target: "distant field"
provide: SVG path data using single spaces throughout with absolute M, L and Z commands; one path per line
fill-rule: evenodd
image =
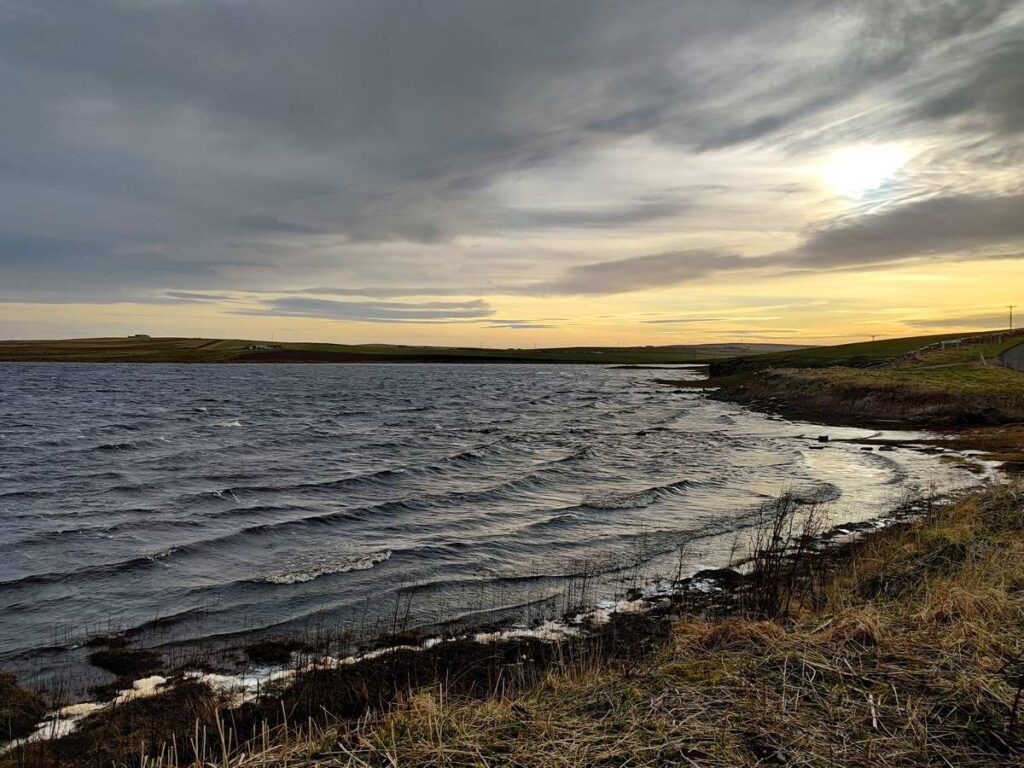
M 435 363 L 549 363 L 634 364 L 656 365 L 706 362 L 724 357 L 791 350 L 793 346 L 766 344 L 729 344 L 649 347 L 575 347 L 544 349 L 497 349 L 387 345 L 349 345 L 193 338 L 120 338 L 25 341 L 0 341 L 0 362 L 187 363 L 358 363 L 362 362 Z
M 801 418 L 828 423 L 877 424 L 901 423 L 918 426 L 967 426 L 1024 422 L 1024 374 L 999 364 L 1002 353 L 1024 342 L 1024 331 L 995 333 L 926 336 L 727 359 L 711 363 L 711 378 L 700 382 L 678 383 L 682 386 L 717 389 L 722 397 L 745 401 Z M 933 343 L 953 339 L 965 339 L 963 344 L 927 348 Z
M 823 347 L 815 347 L 761 354 L 737 356 L 714 361 L 710 364 L 712 376 L 723 377 L 769 369 L 797 368 L 801 369 L 832 368 L 875 369 L 881 366 L 892 366 L 898 371 L 995 363 L 1002 353 L 1024 341 L 1020 331 L 1012 333 L 994 331 L 990 342 L 978 344 L 974 343 L 920 351 L 937 342 L 976 337 L 985 337 L 986 333 L 930 335 Z
M 955 339 L 974 334 L 958 333 L 898 338 L 831 346 L 811 347 L 794 350 L 783 350 L 771 353 L 739 356 L 724 359 L 712 365 L 712 374 L 721 376 L 775 368 L 816 368 L 838 366 L 857 368 L 868 367 L 939 341 Z

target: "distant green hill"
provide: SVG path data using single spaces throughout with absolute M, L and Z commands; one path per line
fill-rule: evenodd
M 870 367 L 936 342 L 981 334 L 981 332 L 962 333 L 907 337 L 820 347 L 809 347 L 793 350 L 783 350 L 762 354 L 735 356 L 716 361 L 711 366 L 712 376 L 724 376 L 775 368 L 817 368 L 839 366 L 858 368 Z
M 653 365 L 664 364 L 698 363 L 729 356 L 790 351 L 799 347 L 771 344 L 713 344 L 635 347 L 573 347 L 542 349 L 496 349 L 391 345 L 379 344 L 351 345 L 241 340 L 234 339 L 119 337 L 80 339 L 28 341 L 0 341 L 0 362 L 183 363 L 351 363 L 374 362 L 417 363 L 538 363 L 641 364 Z
M 710 363 L 710 379 L 673 383 L 689 388 L 699 387 L 716 391 L 716 396 L 810 421 L 884 427 L 896 424 L 912 427 L 940 428 L 1024 423 L 1024 374 L 1001 364 L 1007 352 L 1024 343 L 1024 330 L 916 337 L 751 356 L 740 356 Z M 1017 465 L 1024 461 L 1018 445 L 1007 453 Z

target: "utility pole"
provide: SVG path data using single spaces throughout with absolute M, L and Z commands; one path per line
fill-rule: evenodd
M 877 335 L 871 335 L 871 338 L 872 342 L 875 342 Z
M 1013 309 L 1018 305 L 1006 305 L 1009 310 L 1009 330 L 1013 331 Z

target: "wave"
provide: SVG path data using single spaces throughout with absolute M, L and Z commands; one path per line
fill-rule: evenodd
M 41 545 L 76 537 L 92 538 L 97 537 L 111 538 L 121 531 L 139 532 L 141 528 L 148 535 L 160 530 L 195 530 L 197 522 L 193 519 L 158 520 L 142 524 L 136 519 L 107 525 L 89 526 L 49 530 L 36 533 L 20 539 L 0 544 L 0 551 L 24 547 Z M 131 513 L 152 514 L 152 509 L 135 509 L 131 510 L 119 511 L 119 514 Z
M 346 477 L 319 481 L 274 485 L 240 485 L 183 497 L 184 501 L 212 497 L 229 498 L 236 501 L 240 500 L 239 495 L 314 492 L 352 488 L 364 485 L 392 485 L 395 480 L 421 476 L 440 475 L 450 471 L 452 465 L 475 464 L 486 459 L 485 450 L 509 441 L 505 438 L 493 442 L 444 457 L 428 464 L 388 468 Z M 564 464 L 584 458 L 588 455 L 587 449 L 580 449 L 569 454 L 537 465 L 527 474 L 502 485 L 507 485 L 525 480 L 530 477 L 548 471 L 564 471 Z
M 585 518 L 576 512 L 572 511 L 565 511 L 542 520 L 532 523 L 528 528 L 538 530 L 548 528 L 556 528 L 579 522 L 584 522 Z
M 137 443 L 130 441 L 124 441 L 126 442 L 100 444 L 88 450 L 105 451 L 123 451 L 136 450 L 140 447 Z
M 278 585 L 286 585 L 309 582 L 323 576 L 354 571 L 368 570 L 380 563 L 389 560 L 392 556 L 392 550 L 383 550 L 369 555 L 354 557 L 343 558 L 339 560 L 325 560 L 311 567 L 307 564 L 294 569 L 290 568 L 257 578 L 256 582 Z
M 652 505 L 658 498 L 658 489 L 653 488 L 631 493 L 610 494 L 587 498 L 582 506 L 600 510 L 618 510 L 639 509 Z
M 699 481 L 684 479 L 660 485 L 653 486 L 636 491 L 614 492 L 587 497 L 579 507 L 600 510 L 623 510 L 644 508 L 653 504 L 658 501 L 675 496 L 686 490 L 700 486 L 708 485 L 709 481 Z
M 18 490 L 14 491 L 9 491 L 0 493 L 0 500 L 5 499 L 32 498 L 46 498 L 58 495 L 55 491 L 47 490 Z
M 9 589 L 16 589 L 28 586 L 47 585 L 65 583 L 85 578 L 104 577 L 151 567 L 160 563 L 176 552 L 188 547 L 171 548 L 121 561 L 98 564 L 66 572 L 51 572 L 36 574 L 0 582 L 0 590 Z
M 886 485 L 900 485 L 909 479 L 909 473 L 903 464 L 889 456 L 882 453 L 872 452 L 863 452 L 861 455 L 868 457 L 870 461 L 882 464 L 891 472 L 891 476 L 885 482 Z
M 832 483 L 822 482 L 807 487 L 791 490 L 783 495 L 783 499 L 787 497 L 795 503 L 802 505 L 809 505 L 822 504 L 837 501 L 842 495 L 842 489 Z
M 499 501 L 509 493 L 529 491 L 536 484 L 538 471 L 482 490 L 460 491 L 397 500 L 249 526 L 220 535 L 177 546 L 174 551 L 155 560 L 149 555 L 68 571 L 60 571 L 34 575 L 0 583 L 0 589 L 32 584 L 49 584 L 67 582 L 83 578 L 102 578 L 118 573 L 146 567 L 166 559 L 171 554 L 183 556 L 219 548 L 247 538 L 317 525 L 326 526 L 400 512 L 413 512 L 428 511 L 442 504 Z M 215 518 L 241 513 L 276 509 L 272 504 L 258 507 L 233 508 L 215 513 Z M 222 498 L 229 496 L 238 501 L 233 489 L 220 493 Z M 196 520 L 189 523 L 182 521 L 183 527 L 194 527 Z M 292 505 L 292 509 L 308 510 L 308 507 Z

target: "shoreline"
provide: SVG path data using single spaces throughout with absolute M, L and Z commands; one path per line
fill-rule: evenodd
M 37 747 L 68 758 L 94 735 L 87 723 L 106 723 L 105 728 L 114 727 L 136 707 L 158 710 L 175 722 L 169 710 L 181 708 L 184 697 L 191 713 L 197 701 L 214 700 L 254 733 L 258 723 L 281 726 L 277 713 L 284 706 L 293 714 L 313 716 L 326 697 L 344 717 L 358 718 L 396 706 L 410 690 L 450 683 L 453 677 L 461 680 L 452 693 L 485 698 L 535 686 L 550 669 L 569 664 L 605 665 L 645 657 L 670 640 L 673 623 L 684 618 L 716 621 L 740 615 L 739 600 L 752 586 L 741 559 L 732 567 L 699 572 L 673 583 L 668 591 L 628 595 L 616 604 L 602 606 L 535 627 L 480 626 L 470 634 L 426 636 L 406 633 L 378 639 L 360 654 L 341 658 L 318 656 L 315 648 L 288 647 L 286 661 L 253 666 L 257 673 L 218 668 L 202 661 L 170 670 L 152 666 L 144 676 L 121 675 L 107 689 L 106 702 L 67 704 L 29 733 L 22 728 L 18 736 L 35 740 L 0 747 L 0 766 L 4 752 L 23 755 Z M 810 549 L 826 570 L 887 531 L 905 528 L 935 513 L 936 505 L 922 499 L 888 510 L 879 520 L 840 524 L 819 533 Z M 728 392 L 713 392 L 709 396 L 791 418 L 798 414 L 770 407 L 779 403 L 730 397 Z M 98 649 L 128 654 L 147 653 L 115 637 L 92 643 Z M 276 651 L 264 641 L 264 662 Z M 820 422 L 821 426 L 849 426 L 847 421 Z M 288 646 L 295 641 L 285 638 L 280 645 Z M 870 437 L 851 442 L 871 442 Z M 954 503 L 950 498 L 938 507 Z
M 53 743 L 74 735 L 86 717 L 117 717 L 118 707 L 135 702 L 194 694 L 197 685 L 218 699 L 220 707 L 253 717 L 252 709 L 267 719 L 294 696 L 302 696 L 306 677 L 337 677 L 332 684 L 347 686 L 346 676 L 362 687 L 371 678 L 382 688 L 373 695 L 347 693 L 347 717 L 359 718 L 378 707 L 396 703 L 411 685 L 435 685 L 453 676 L 466 676 L 493 689 L 497 661 L 533 668 L 528 678 L 533 684 L 551 664 L 569 659 L 597 664 L 646 655 L 667 640 L 671 623 L 685 616 L 720 619 L 741 615 L 741 599 L 751 585 L 751 554 L 722 568 L 702 569 L 674 581 L 651 581 L 629 589 L 620 599 L 584 606 L 535 625 L 479 623 L 455 634 L 415 630 L 383 635 L 362 643 L 347 656 L 329 656 L 325 645 L 290 635 L 240 644 L 204 657 L 202 653 L 175 667 L 157 663 L 150 648 L 132 648 L 127 636 L 99 634 L 82 644 L 105 656 L 104 670 L 122 670 L 113 682 L 94 688 L 95 698 L 55 706 L 30 729 L 23 727 L 14 740 L 0 743 L 0 757 L 24 747 Z M 920 520 L 977 488 L 937 496 L 911 498 L 871 519 L 832 524 L 816 534 L 807 551 L 816 559 L 843 558 L 875 534 Z M 785 495 L 764 505 L 791 504 L 796 509 L 830 502 Z M 248 660 L 230 667 L 230 655 Z
M 891 445 L 912 444 L 954 449 L 997 464 L 1000 470 L 1014 476 L 1024 474 L 1024 374 L 1020 374 L 1020 403 L 994 404 L 973 396 L 962 399 L 938 397 L 938 393 L 932 393 L 923 401 L 918 394 L 848 386 L 829 387 L 820 383 L 817 372 L 785 369 L 701 380 L 694 382 L 660 379 L 657 384 L 678 389 L 702 390 L 709 399 L 740 405 L 769 415 L 826 426 L 889 430 L 922 430 L 934 433 L 938 437 L 908 441 L 880 441 Z
M 398 708 L 412 691 L 443 686 L 448 695 L 473 702 L 522 694 L 539 685 L 546 675 L 572 669 L 632 667 L 671 645 L 677 623 L 742 621 L 751 612 L 751 596 L 759 587 L 759 554 L 755 553 L 727 568 L 701 571 L 672 585 L 673 590 L 631 595 L 614 605 L 599 606 L 580 615 L 529 629 L 482 630 L 470 635 L 389 638 L 379 646 L 358 656 L 339 659 L 291 653 L 289 663 L 232 675 L 199 665 L 138 678 L 104 702 L 64 705 L 14 741 L 0 746 L 0 766 L 6 755 L 17 755 L 18 765 L 46 764 L 53 759 L 75 765 L 78 750 L 99 748 L 95 739 L 140 728 L 140 717 L 148 719 L 148 727 L 188 733 L 188 719 L 210 705 L 242 735 L 258 738 L 261 730 L 287 728 L 288 722 L 314 718 L 329 708 L 333 717 L 352 723 Z M 941 498 L 912 500 L 873 520 L 841 524 L 819 531 L 812 543 L 792 534 L 779 560 L 798 574 L 833 573 L 881 540 L 922 525 L 979 491 L 975 489 Z M 794 575 L 773 577 L 779 584 Z

